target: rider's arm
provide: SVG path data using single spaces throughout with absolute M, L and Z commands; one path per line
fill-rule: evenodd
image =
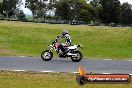
M 56 37 L 58 38 L 65 38 L 65 36 L 61 35 L 59 36 Z

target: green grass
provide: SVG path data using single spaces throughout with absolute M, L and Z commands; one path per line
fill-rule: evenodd
M 33 21 L 33 17 L 32 16 L 28 16 L 26 17 L 28 21 Z
M 48 49 L 48 45 L 50 45 L 52 41 L 56 38 L 57 35 L 61 34 L 62 30 L 64 29 L 68 29 L 72 39 L 72 43 L 75 44 L 79 44 L 83 45 L 83 50 L 80 49 L 85 57 L 90 58 L 110 58 L 117 59 L 132 58 L 132 28 L 116 28 L 100 26 L 98 27 L 96 26 L 94 27 L 82 25 L 72 26 L 73 25 L 54 24 L 46 24 L 28 23 L 16 22 L 0 21 L 0 56 L 17 56 L 21 55 L 30 56 L 40 56 L 40 54 L 43 50 Z
M 22 72 L 0 72 L 0 88 L 132 88 L 132 83 L 128 84 L 87 84 L 83 86 L 79 86 L 76 82 L 76 75 L 74 74 L 62 73 L 64 74 L 60 73 L 59 74 L 55 73 L 57 74 L 49 73 L 38 73 L 28 72 L 30 73 Z

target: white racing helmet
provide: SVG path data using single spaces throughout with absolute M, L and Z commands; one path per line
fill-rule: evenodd
M 63 30 L 62 35 L 68 34 L 68 31 L 67 30 Z

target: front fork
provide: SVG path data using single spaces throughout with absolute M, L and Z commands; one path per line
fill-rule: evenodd
M 49 52 L 52 52 L 53 48 L 51 47 L 49 50 Z

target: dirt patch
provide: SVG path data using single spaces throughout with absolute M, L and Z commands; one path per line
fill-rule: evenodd
M 14 56 L 15 55 L 15 51 L 7 49 L 0 48 L 0 56 Z

